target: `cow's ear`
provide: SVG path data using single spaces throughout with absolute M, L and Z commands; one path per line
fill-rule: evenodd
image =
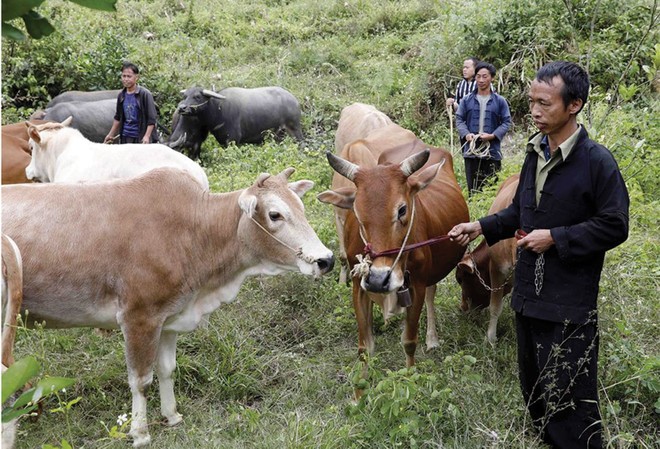
M 249 216 L 253 216 L 256 210 L 257 202 L 257 198 L 255 195 L 251 194 L 245 191 L 239 196 L 238 203 L 240 208 L 245 214 Z
M 308 191 L 314 186 L 314 182 L 309 180 L 300 180 L 300 181 L 288 183 L 289 189 L 293 191 L 296 195 L 302 198 L 307 191 Z
M 38 144 L 42 143 L 41 142 L 41 138 L 39 133 L 36 127 L 28 122 L 25 123 L 28 127 L 28 136 Z
M 441 162 L 432 165 L 428 167 L 422 171 L 418 174 L 410 177 L 408 182 L 409 182 L 414 194 L 424 189 L 433 181 L 440 171 L 446 160 L 444 158 Z
M 333 205 L 340 208 L 352 210 L 355 198 L 355 189 L 350 187 L 344 187 L 336 190 L 328 190 L 320 193 L 317 197 L 318 200 L 324 203 Z

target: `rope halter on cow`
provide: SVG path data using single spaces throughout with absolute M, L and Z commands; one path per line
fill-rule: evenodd
M 309 256 L 306 256 L 303 254 L 302 247 L 295 249 L 271 233 L 250 215 L 248 213 L 248 217 L 261 229 L 268 235 L 276 241 L 287 248 L 294 252 L 297 257 L 305 262 L 313 265 L 316 261 L 315 259 Z
M 366 239 L 363 232 L 363 226 L 362 222 L 359 218 L 356 211 L 354 212 L 359 225 L 359 233 L 361 238 L 365 245 L 364 256 L 359 254 L 357 256 L 358 262 L 351 271 L 351 277 L 359 276 L 361 278 L 367 276 L 374 258 L 386 255 L 399 251 L 391 267 L 393 269 L 397 264 L 402 254 L 406 249 L 406 244 L 410 235 L 415 215 L 415 201 L 413 197 L 411 215 L 408 228 L 401 247 L 394 250 L 385 251 L 378 253 L 374 253 Z

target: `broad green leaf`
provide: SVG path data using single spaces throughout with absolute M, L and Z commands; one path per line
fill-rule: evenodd
M 116 11 L 116 4 L 117 0 L 68 0 L 74 3 L 93 9 L 108 11 Z
M 55 28 L 50 24 L 48 20 L 35 11 L 29 11 L 28 13 L 22 16 L 26 26 L 26 28 L 31 37 L 38 39 L 49 35 L 55 31 Z
M 15 392 L 24 385 L 31 379 L 37 375 L 41 367 L 34 357 L 27 357 L 17 361 L 4 372 L 2 376 L 2 404 Z
M 75 383 L 75 379 L 70 378 L 56 377 L 46 377 L 38 382 L 35 388 L 35 391 L 31 401 L 36 402 L 43 396 L 47 396 L 54 392 L 59 391 L 72 385 Z
M 21 416 L 28 414 L 37 409 L 37 405 L 36 404 L 29 407 L 25 408 L 14 409 L 13 407 L 8 407 L 2 410 L 2 422 L 5 423 Z
M 21 30 L 7 23 L 3 22 L 2 25 L 2 36 L 16 41 L 21 41 L 26 39 L 26 37 Z
M 36 7 L 42 4 L 44 0 L 2 0 L 2 18 L 3 22 L 12 20 L 20 17 L 26 14 L 31 10 Z

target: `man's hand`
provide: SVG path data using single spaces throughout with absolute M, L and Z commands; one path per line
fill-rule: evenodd
M 538 229 L 531 232 L 521 239 L 517 241 L 517 246 L 537 253 L 542 253 L 546 251 L 554 245 L 554 241 L 551 235 L 550 230 L 546 229 Z
M 112 144 L 116 138 L 108 134 L 105 138 L 103 143 L 106 144 Z
M 145 134 L 145 135 L 142 139 L 141 143 L 144 144 L 150 144 L 150 135 Z
M 446 105 L 447 107 L 452 106 L 454 105 L 455 99 L 453 98 L 447 98 L 446 103 Z
M 482 133 L 477 136 L 483 141 L 490 141 L 495 139 L 497 137 L 493 134 L 487 133 Z
M 465 246 L 471 241 L 478 237 L 482 232 L 481 226 L 479 222 L 475 221 L 476 222 L 465 223 L 461 223 L 453 227 L 448 234 L 451 240 L 456 242 L 463 246 Z

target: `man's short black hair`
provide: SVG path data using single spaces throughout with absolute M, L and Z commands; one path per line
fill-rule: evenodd
M 583 100 L 581 110 L 587 102 L 589 90 L 589 76 L 585 70 L 579 65 L 575 63 L 566 61 L 555 61 L 547 64 L 540 68 L 535 77 L 538 81 L 550 84 L 556 76 L 560 76 L 564 84 L 561 93 L 564 106 L 568 107 L 572 101 L 579 99 Z
M 496 69 L 494 65 L 490 63 L 484 61 L 480 61 L 477 65 L 475 69 L 475 74 L 479 72 L 481 69 L 485 68 L 488 70 L 492 77 L 495 77 L 496 73 Z
M 137 76 L 139 73 L 139 69 L 137 65 L 129 61 L 125 61 L 122 65 L 122 72 L 126 69 L 131 69 Z
M 469 57 L 464 60 L 470 60 L 472 61 L 475 68 L 481 62 L 478 58 L 474 57 Z

